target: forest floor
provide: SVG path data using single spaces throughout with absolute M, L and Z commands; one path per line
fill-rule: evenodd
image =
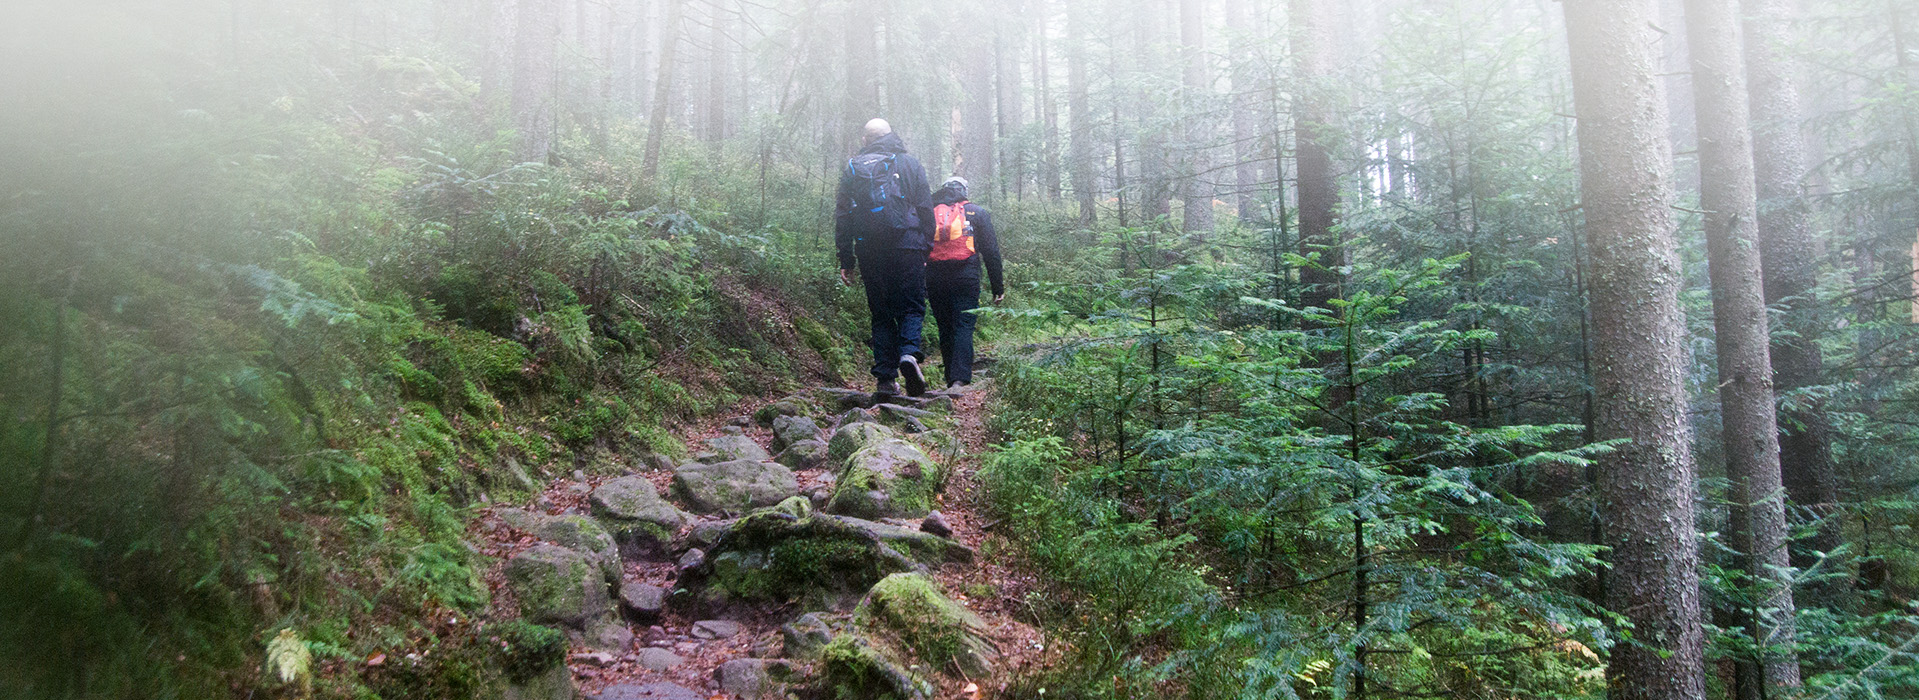
M 934 453 L 932 459 L 949 461 L 949 479 L 934 506 L 952 530 L 951 538 L 978 553 L 969 563 L 945 565 L 929 572 L 943 587 L 947 595 L 984 619 L 1000 655 L 990 678 L 967 678 L 950 670 L 937 676 L 936 698 L 991 698 L 1004 690 L 1012 679 L 1057 657 L 1057 652 L 1021 611 L 1037 579 L 1020 565 L 1011 545 L 990 532 L 994 524 L 983 513 L 985 495 L 976 474 L 990 442 L 984 418 L 993 398 L 990 382 L 982 382 L 954 399 L 950 415 L 951 430 L 962 446 L 956 458 Z M 809 611 L 793 605 L 777 611 L 739 614 L 730 620 L 740 624 L 740 632 L 717 640 L 694 634 L 695 620 L 668 606 L 654 625 L 631 624 L 633 639 L 622 654 L 599 653 L 575 645 L 567 661 L 578 694 L 587 698 L 643 697 L 725 699 L 744 697 L 723 691 L 717 670 L 728 661 L 739 659 L 777 659 L 783 657 L 782 625 Z M 551 515 L 591 513 L 586 496 L 601 483 L 619 476 L 584 476 L 576 472 L 573 478 L 555 479 L 533 499 L 531 508 Z M 489 507 L 477 524 L 484 553 L 499 563 L 540 541 L 508 526 Z M 724 434 L 770 401 L 761 399 L 744 401 L 734 410 L 680 430 L 679 437 L 687 446 Z M 624 562 L 624 582 L 642 582 L 673 591 L 681 571 L 676 561 L 628 561 Z M 803 494 L 831 479 L 829 467 L 794 471 Z M 485 576 L 500 602 L 511 599 L 498 564 Z M 773 440 L 772 430 L 749 422 L 743 432 L 769 451 Z M 639 472 L 667 495 L 673 470 Z M 658 669 L 660 655 L 648 648 L 668 650 L 679 663 Z M 681 539 L 694 527 L 714 519 L 705 515 L 680 532 Z M 811 675 L 806 662 L 793 660 L 803 675 Z M 652 694 L 631 692 L 634 687 L 650 688 Z M 642 663 L 642 653 L 655 667 Z

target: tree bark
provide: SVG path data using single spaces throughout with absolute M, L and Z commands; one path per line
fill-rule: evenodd
M 1780 458 L 1771 376 L 1770 339 L 1757 227 L 1755 184 L 1745 74 L 1738 34 L 1738 0 L 1686 0 L 1685 11 L 1699 152 L 1701 197 L 1708 248 L 1726 468 L 1731 485 L 1733 537 L 1755 582 L 1762 587 L 1748 621 L 1761 648 L 1792 645 L 1794 608 L 1789 570 L 1788 529 L 1781 487 Z M 1796 656 L 1761 655 L 1762 678 L 1769 687 L 1792 688 L 1801 685 Z
M 517 133 L 517 155 L 521 161 L 546 162 L 551 154 L 555 127 L 557 88 L 557 44 L 559 27 L 551 0 L 519 0 L 517 7 L 511 108 Z
M 1696 700 L 1704 696 L 1697 539 L 1694 524 L 1694 469 L 1688 440 L 1685 329 L 1677 298 L 1683 280 L 1670 210 L 1673 194 L 1666 104 L 1657 73 L 1655 6 L 1652 0 L 1564 0 L 1580 152 L 1581 190 L 1592 276 L 1594 434 L 1599 440 L 1629 440 L 1601 461 L 1599 495 L 1606 542 L 1612 550 L 1605 604 L 1632 624 L 1632 641 L 1615 645 L 1608 668 L 1609 696 L 1618 700 Z
M 1795 0 L 1744 0 L 1746 57 L 1760 243 L 1766 303 L 1784 307 L 1781 318 L 1788 333 L 1777 335 L 1770 349 L 1776 391 L 1786 393 L 1821 384 L 1823 356 L 1815 340 L 1823 334 L 1815 317 L 1818 255 L 1801 179 L 1806 175 L 1806 148 L 1800 128 L 1801 104 L 1785 49 L 1791 39 L 1788 23 L 1795 10 Z M 1830 440 L 1831 430 L 1820 402 L 1812 400 L 1779 416 L 1782 480 L 1792 503 L 1832 519 L 1838 496 Z M 1833 551 L 1841 543 L 1837 521 L 1830 521 L 1805 542 L 1813 552 Z M 1793 565 L 1807 568 L 1817 561 L 1812 552 L 1795 552 Z M 1822 591 L 1816 586 L 1808 590 L 1818 596 Z
M 964 92 L 960 107 L 960 130 L 957 147 L 959 159 L 954 171 L 970 181 L 971 191 L 976 194 L 986 194 L 997 188 L 992 181 L 994 173 L 994 79 L 995 57 L 990 32 L 978 32 L 964 38 L 965 42 L 959 52 L 961 87 Z
M 1171 213 L 1171 188 L 1165 135 L 1154 104 L 1155 96 L 1146 89 L 1140 89 L 1136 103 L 1140 134 L 1137 150 L 1138 178 L 1141 183 L 1138 208 L 1142 224 L 1154 223 L 1167 226 Z M 1137 4 L 1138 17 L 1134 23 L 1136 49 L 1133 55 L 1135 72 L 1142 83 L 1167 63 L 1159 54 L 1166 17 L 1164 0 L 1149 0 Z
M 1213 133 L 1208 119 L 1204 117 L 1209 89 L 1204 41 L 1203 0 L 1179 0 L 1182 73 L 1186 110 L 1181 185 L 1183 204 L 1183 230 L 1189 233 L 1211 232 L 1214 228 L 1213 191 L 1205 176 L 1209 168 L 1208 149 Z
M 1327 308 L 1329 300 L 1339 296 L 1343 276 L 1337 270 L 1346 264 L 1344 238 L 1337 230 L 1338 184 L 1331 157 L 1336 136 L 1333 130 L 1333 113 L 1327 94 L 1332 58 L 1332 34 L 1335 24 L 1326 0 L 1290 0 L 1290 16 L 1293 23 L 1291 39 L 1295 68 L 1295 171 L 1300 254 L 1319 255 L 1320 265 L 1303 267 L 1300 272 L 1302 306 Z
M 711 5 L 709 38 L 711 57 L 708 65 L 707 94 L 705 102 L 706 122 L 706 136 L 709 141 L 717 142 L 726 138 L 728 133 L 727 92 L 731 82 L 730 22 L 734 9 L 725 0 L 715 0 Z
M 1245 0 L 1225 0 L 1226 25 L 1229 31 L 1227 52 L 1231 65 L 1233 152 L 1235 160 L 1234 177 L 1234 198 L 1238 218 L 1243 226 L 1259 217 L 1258 182 L 1258 127 L 1256 115 L 1256 78 L 1251 57 L 1251 47 L 1244 35 L 1250 25 Z
M 1082 3 L 1068 1 L 1066 5 L 1067 32 L 1069 138 L 1069 159 L 1070 178 L 1078 208 L 1078 220 L 1081 226 L 1090 227 L 1097 222 L 1097 176 L 1095 158 L 1094 116 L 1091 112 L 1089 79 L 1086 52 L 1085 10 Z
M 1025 181 L 1025 150 L 1014 138 L 1022 128 L 1022 108 L 1020 71 L 1021 37 L 1023 33 L 1018 25 L 1023 24 L 1023 13 L 1016 2 L 1008 9 L 1006 21 L 999 24 L 993 37 L 994 49 L 997 122 L 996 136 L 999 150 L 996 160 L 1002 170 L 998 189 L 1004 197 L 1009 191 L 1017 198 L 1023 198 Z
M 660 29 L 658 69 L 654 85 L 654 96 L 649 114 L 649 123 L 642 164 L 642 179 L 649 183 L 655 181 L 665 133 L 668 127 L 668 113 L 671 108 L 671 91 L 674 86 L 681 21 L 686 0 L 666 0 L 665 16 Z
M 1033 38 L 1035 49 L 1035 82 L 1037 89 L 1035 117 L 1042 129 L 1041 147 L 1042 151 L 1039 167 L 1039 184 L 1047 201 L 1056 203 L 1062 196 L 1062 185 L 1059 159 L 1060 155 L 1058 105 L 1052 89 L 1050 59 L 1051 48 L 1047 29 L 1050 21 L 1046 0 L 1037 0 L 1035 7 L 1036 27 Z

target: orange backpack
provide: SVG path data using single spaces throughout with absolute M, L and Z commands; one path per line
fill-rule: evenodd
M 964 261 L 975 255 L 975 248 L 973 228 L 965 214 L 965 200 L 950 204 L 940 204 L 933 207 L 936 226 L 933 247 L 928 256 L 929 261 Z

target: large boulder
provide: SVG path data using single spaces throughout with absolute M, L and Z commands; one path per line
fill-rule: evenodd
M 783 450 L 788 446 L 803 441 L 817 440 L 821 428 L 812 418 L 805 416 L 789 416 L 783 415 L 775 418 L 772 425 L 774 450 Z
M 710 464 L 737 460 L 764 461 L 770 459 L 770 454 L 750 438 L 740 434 L 728 434 L 706 440 L 707 450 L 696 455 L 697 461 Z
M 622 568 L 618 546 L 611 534 L 592 518 L 574 514 L 552 516 L 513 508 L 505 508 L 498 511 L 500 518 L 514 528 L 524 531 L 542 540 L 579 553 L 601 572 L 608 583 L 616 583 L 621 578 Z
M 988 639 L 989 628 L 979 616 L 945 596 L 935 581 L 917 573 L 901 573 L 889 576 L 876 584 L 858 606 L 854 616 L 857 625 L 871 638 L 881 640 L 902 654 L 919 660 L 924 667 L 947 671 L 974 678 L 991 675 L 999 656 L 997 649 Z
M 944 486 L 946 475 L 944 470 L 917 447 L 901 439 L 886 439 L 872 444 L 850 455 L 839 469 L 832 494 L 823 510 L 828 512 L 868 519 L 895 518 L 921 518 L 932 510 L 934 495 Z
M 739 513 L 776 504 L 799 493 L 799 485 L 792 471 L 778 463 L 742 459 L 714 464 L 688 464 L 677 468 L 672 484 L 673 493 L 688 505 L 689 509 L 699 513 Z
M 932 535 L 885 524 L 821 514 L 800 515 L 768 509 L 737 520 L 718 539 L 703 562 L 684 571 L 676 587 L 688 592 L 672 601 L 696 614 L 720 614 L 742 606 L 775 605 L 797 602 L 816 608 L 848 608 L 873 585 L 891 573 L 920 570 L 924 566 L 972 559 L 971 549 Z
M 562 625 L 579 632 L 612 614 L 612 601 L 604 574 L 581 553 L 555 545 L 541 544 L 510 557 L 504 569 L 505 578 L 519 604 L 523 618 L 536 623 Z
M 687 520 L 687 516 L 660 496 L 651 481 L 639 476 L 627 476 L 604 482 L 588 498 L 594 514 L 610 532 L 623 555 L 638 559 L 655 559 L 667 554 L 674 536 Z
M 836 468 L 855 453 L 873 444 L 889 439 L 896 438 L 897 434 L 889 428 L 874 422 L 857 422 L 843 425 L 835 430 L 828 444 L 827 461 Z

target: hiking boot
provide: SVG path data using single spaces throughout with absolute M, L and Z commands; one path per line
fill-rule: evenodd
M 899 362 L 899 367 L 901 378 L 905 385 L 908 396 L 917 397 L 924 393 L 926 386 L 925 379 L 918 362 L 917 358 L 909 354 L 902 356 Z
M 874 395 L 877 396 L 897 396 L 900 392 L 897 383 L 891 379 L 879 380 Z

